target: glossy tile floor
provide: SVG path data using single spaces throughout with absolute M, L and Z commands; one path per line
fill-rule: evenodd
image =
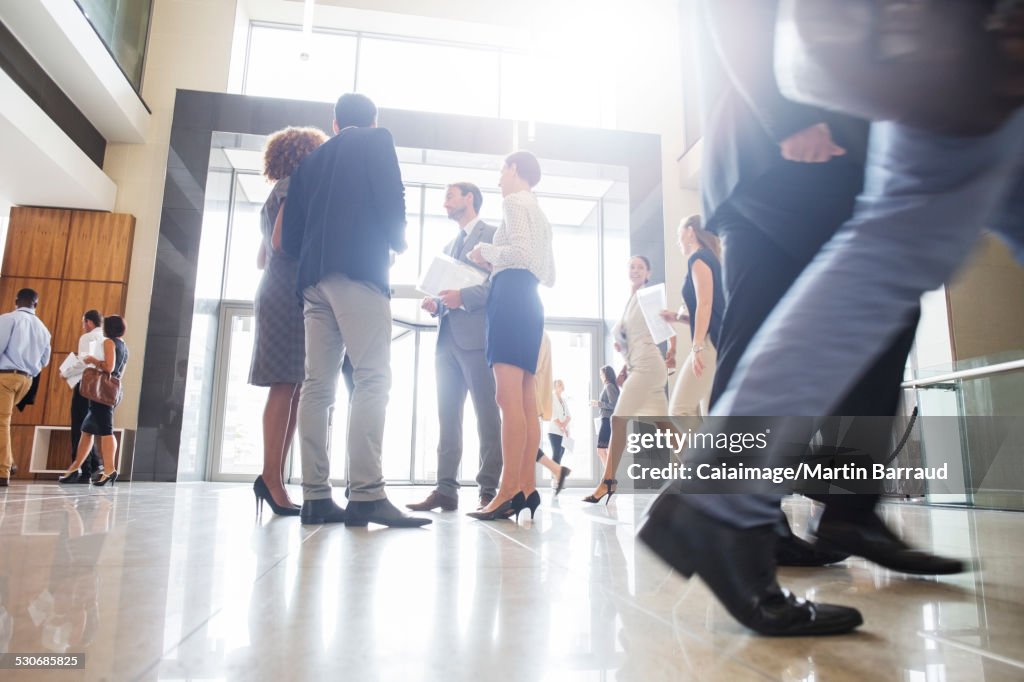
M 585 491 L 569 489 L 553 504 L 547 491 L 536 521 L 480 523 L 457 513 L 434 514 L 435 524 L 419 530 L 352 529 L 336 526 L 302 527 L 295 518 L 255 517 L 252 490 L 243 484 L 118 484 L 115 489 L 16 484 L 0 494 L 0 652 L 85 652 L 85 670 L 1 672 L 3 680 L 63 680 L 308 680 L 818 680 L 993 681 L 1024 678 L 1024 514 L 889 505 L 884 510 L 889 523 L 919 544 L 950 555 L 980 557 L 975 572 L 941 579 L 906 578 L 857 559 L 827 569 L 784 569 L 781 581 L 799 595 L 857 606 L 867 622 L 857 634 L 833 638 L 776 640 L 750 636 L 718 607 L 700 582 L 679 579 L 634 540 L 634 525 L 652 495 L 617 496 L 608 508 L 579 502 Z M 390 496 L 398 504 L 423 498 L 427 489 L 391 487 Z M 789 508 L 798 532 L 806 521 L 811 504 L 797 501 Z M 464 490 L 463 510 L 473 509 L 476 490 Z

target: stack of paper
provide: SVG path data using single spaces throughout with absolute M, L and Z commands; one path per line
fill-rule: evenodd
M 431 264 L 423 276 L 418 286 L 419 290 L 431 296 L 438 296 L 441 291 L 456 290 L 481 285 L 487 280 L 488 274 L 481 270 L 443 254 L 435 257 Z
M 59 370 L 62 377 L 65 378 L 69 386 L 73 388 L 80 382 L 82 374 L 86 366 L 77 356 L 75 353 L 70 353 L 60 366 Z
M 661 311 L 666 309 L 667 303 L 666 289 L 664 283 L 637 290 L 637 300 L 654 342 L 659 344 L 675 336 L 675 332 L 670 324 L 660 316 Z

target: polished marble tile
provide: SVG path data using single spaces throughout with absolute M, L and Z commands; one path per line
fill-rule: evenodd
M 752 636 L 726 614 L 699 580 L 682 580 L 634 539 L 635 526 L 653 494 L 621 495 L 608 506 L 583 504 L 584 490 L 570 489 L 554 500 L 546 490 L 536 519 L 486 523 L 458 513 L 433 513 L 434 524 L 423 529 L 349 529 L 338 526 L 302 526 L 295 518 L 255 517 L 250 487 L 220 483 L 134 483 L 105 489 L 19 483 L 0 493 L 0 652 L 86 653 L 85 671 L 11 673 L 3 679 L 118 680 L 206 679 L 247 680 L 774 680 L 1024 680 L 1024 532 L 1024 514 L 886 505 L 886 520 L 913 543 L 952 555 L 977 558 L 974 571 L 957 576 L 927 578 L 904 576 L 855 558 L 826 569 L 781 569 L 780 582 L 800 596 L 858 607 L 866 623 L 856 634 L 833 638 L 769 639 Z M 811 503 L 797 500 L 787 505 L 798 533 L 807 526 Z M 423 488 L 392 487 L 388 493 L 398 504 L 422 498 Z M 463 511 L 472 510 L 476 491 L 463 491 Z

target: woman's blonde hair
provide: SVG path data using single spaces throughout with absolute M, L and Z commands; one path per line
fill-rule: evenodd
M 703 227 L 701 218 L 699 214 L 694 214 L 687 218 L 681 223 L 679 228 L 680 232 L 688 228 L 692 229 L 700 245 L 713 253 L 717 260 L 721 260 L 721 243 L 719 238 L 714 234 Z
M 321 145 L 328 139 L 325 133 L 316 127 L 289 127 L 273 133 L 268 137 L 264 150 L 264 175 L 270 181 L 275 182 L 290 176 L 305 157 Z

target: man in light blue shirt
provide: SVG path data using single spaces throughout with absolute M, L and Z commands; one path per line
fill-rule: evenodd
M 16 310 L 0 316 L 0 390 L 0 487 L 7 487 L 13 460 L 10 432 L 10 422 L 15 405 L 21 401 L 32 385 L 32 379 L 49 363 L 51 351 L 51 334 L 34 312 L 38 304 L 38 293 L 32 289 L 24 288 L 17 293 Z

